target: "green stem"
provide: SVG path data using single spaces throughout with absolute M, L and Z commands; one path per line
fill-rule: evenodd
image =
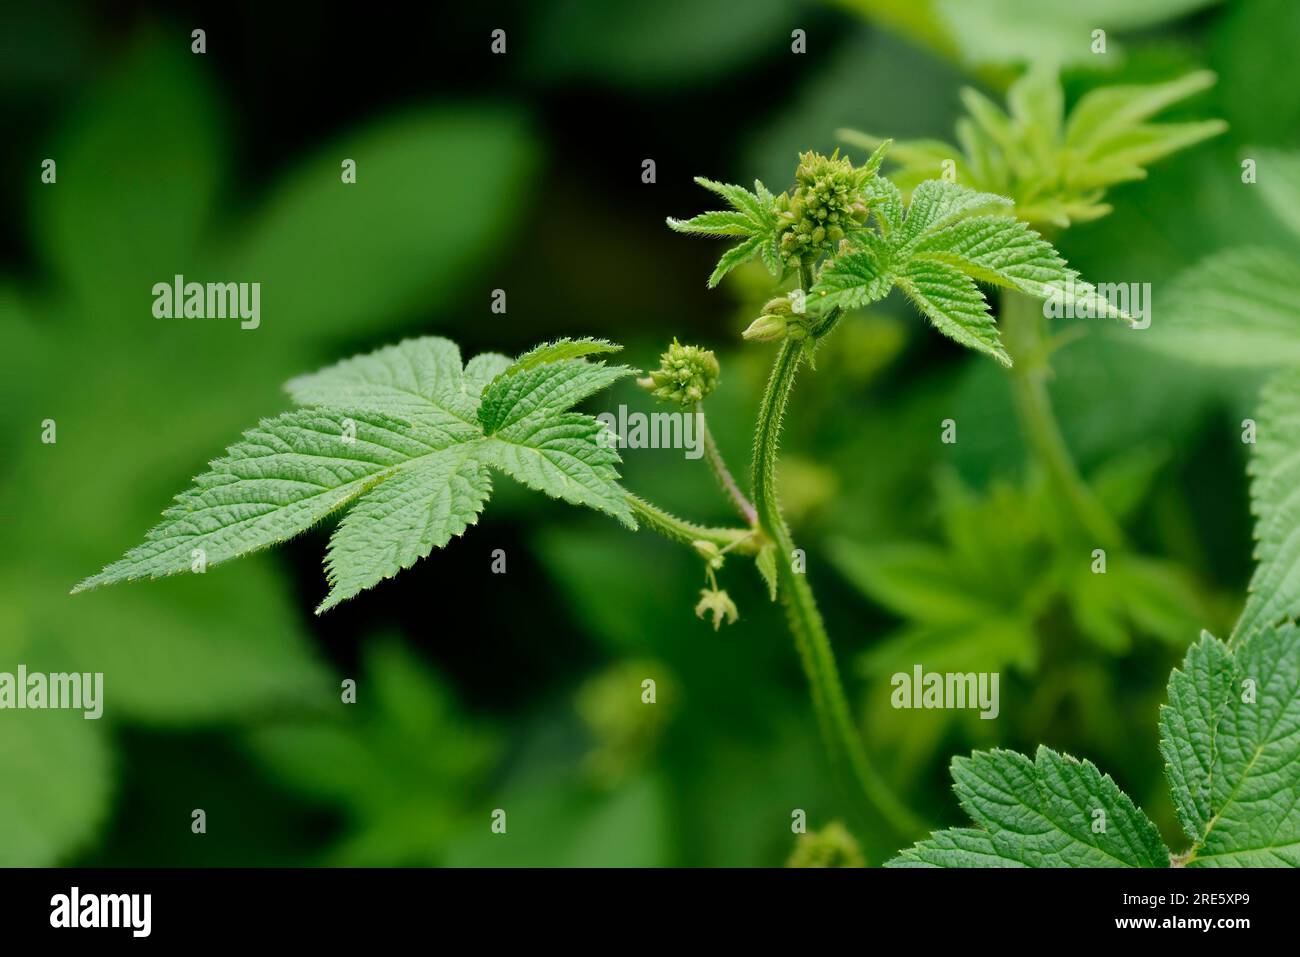
M 1069 505 L 1077 522 L 1100 545 L 1113 548 L 1123 543 L 1123 533 L 1080 474 L 1063 437 L 1053 411 L 1047 385 L 1050 374 L 1045 328 L 1046 321 L 1039 301 L 1016 292 L 1004 291 L 1001 300 L 1000 325 L 1004 340 L 1014 362 L 1010 375 L 1013 400 L 1023 435 L 1031 454 Z
M 702 434 L 705 457 L 724 492 L 735 506 L 747 523 L 752 527 L 757 526 L 757 514 L 755 508 L 746 497 L 728 468 L 706 420 L 701 403 L 697 403 L 695 409 Z
M 900 836 L 908 838 L 926 831 L 925 827 L 893 793 L 870 762 L 857 731 L 842 687 L 831 644 L 806 575 L 794 571 L 794 542 L 781 513 L 775 490 L 776 459 L 783 416 L 802 353 L 802 343 L 787 339 L 783 341 L 762 399 L 756 428 L 753 467 L 753 498 L 761 529 L 776 546 L 781 593 L 799 657 L 810 686 L 812 700 L 824 741 L 838 772 L 847 769 L 865 798 Z
M 723 528 L 702 526 L 679 518 L 632 493 L 625 491 L 625 497 L 640 523 L 674 541 L 688 545 L 699 540 L 708 541 L 719 547 L 741 554 L 756 554 L 761 543 L 752 528 Z

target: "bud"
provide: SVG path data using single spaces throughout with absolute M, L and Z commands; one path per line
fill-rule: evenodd
M 719 364 L 713 352 L 693 345 L 682 346 L 675 338 L 673 343 L 660 359 L 660 368 L 652 372 L 646 377 L 637 380 L 639 385 L 650 390 L 655 397 L 663 401 L 686 405 L 690 405 L 700 401 L 716 388 L 720 372 Z
M 711 589 L 701 589 L 701 598 L 695 608 L 696 617 L 703 618 L 706 613 L 712 616 L 714 629 L 718 632 L 724 617 L 729 625 L 733 623 L 738 619 L 738 611 L 734 603 L 729 597 L 725 590 Z
M 787 320 L 784 316 L 765 313 L 753 321 L 743 332 L 742 336 L 745 340 L 763 342 L 777 341 L 786 337 L 787 327 Z
M 869 211 L 865 187 L 876 172 L 873 167 L 855 167 L 837 151 L 829 157 L 812 152 L 802 153 L 795 177 L 797 184 L 792 196 L 782 195 L 777 202 L 778 219 L 782 226 L 781 249 L 791 266 L 829 251 L 845 236 L 845 225 L 857 225 L 866 221 Z
M 691 543 L 694 549 L 706 562 L 710 568 L 716 570 L 722 568 L 725 558 L 721 551 L 714 543 L 704 540 L 696 540 Z

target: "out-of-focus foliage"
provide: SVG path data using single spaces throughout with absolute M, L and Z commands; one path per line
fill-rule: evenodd
M 1139 4 L 1121 0 L 1094 0 L 1086 4 L 1068 0 L 982 0 L 976 4 L 959 0 L 837 0 L 841 5 L 879 22 L 938 52 L 971 67 L 1037 62 L 1050 64 L 1091 65 L 1106 62 L 1101 55 L 1122 56 L 1125 48 L 1108 36 L 1099 50 L 1094 30 L 1121 32 L 1140 31 L 1193 13 L 1219 0 L 1151 0 Z
M 537 7 L 527 47 L 531 70 L 544 78 L 574 81 L 597 79 L 634 88 L 654 88 L 701 83 L 742 65 L 755 56 L 789 47 L 790 4 L 785 0 L 747 0 L 742 17 L 730 0 L 657 0 L 652 11 L 641 5 L 593 0 L 558 0 Z
M 1224 131 L 1226 124 L 1219 119 L 1177 123 L 1150 123 L 1146 121 L 1174 103 L 1213 85 L 1214 75 L 1202 70 L 1159 85 L 1105 85 L 1089 92 L 1065 115 L 1063 92 L 1054 70 L 1040 66 L 1027 72 L 1009 88 L 1006 111 L 974 88 L 964 87 L 960 94 L 968 113 L 955 124 L 959 147 L 937 139 L 894 142 L 887 158 L 901 168 L 892 176 L 905 191 L 930 178 L 951 177 L 976 189 L 1012 198 L 1016 208 L 1006 211 L 1033 225 L 1064 227 L 1101 218 L 1113 209 L 1101 201 L 1110 186 L 1147 177 L 1146 165 Z M 876 149 L 881 138 L 847 129 L 841 134 L 848 143 Z
M 499 748 L 496 736 L 460 713 L 446 684 L 392 635 L 368 644 L 363 673 L 355 678 L 355 697 L 349 702 L 342 693 L 323 702 L 316 716 L 305 715 L 258 728 L 249 733 L 248 746 L 257 759 L 310 803 L 331 805 L 343 815 L 342 833 L 320 863 L 354 866 L 438 864 L 452 837 L 468 827 L 477 810 L 476 799 Z
M 117 720 L 184 726 L 251 718 L 270 709 L 302 708 L 328 692 L 327 672 L 286 590 L 286 580 L 261 559 L 208 575 L 68 599 L 68 577 L 148 525 L 172 485 L 198 470 L 215 437 L 255 418 L 276 396 L 275 382 L 309 366 L 323 344 L 364 324 L 377 329 L 412 314 L 430 290 L 449 291 L 457 274 L 511 216 L 534 154 L 519 117 L 509 111 L 459 112 L 436 109 L 365 133 L 296 171 L 246 239 L 220 239 L 210 228 L 229 157 L 223 147 L 224 111 L 200 60 L 153 34 L 140 39 L 103 84 L 96 84 L 54 137 L 58 184 L 32 186 L 32 220 L 47 281 L 28 292 L 12 286 L 4 299 L 0 392 L 13 451 L 1 489 L 9 556 L 0 574 L 4 605 L 19 610 L 5 642 L 7 661 L 38 670 L 104 671 L 108 702 L 102 723 L 60 714 L 6 712 L 9 764 L 3 767 L 25 836 L 14 863 L 50 863 L 83 844 L 107 813 L 111 774 L 104 735 Z M 254 332 L 218 322 L 161 322 L 150 313 L 148 290 L 176 274 L 229 276 L 229 271 L 293 295 L 268 294 L 268 320 Z M 341 207 L 313 185 L 325 176 L 339 195 L 339 155 L 361 156 L 359 182 Z M 418 202 L 433 199 L 445 211 L 448 193 L 475 210 L 436 218 Z M 41 422 L 48 417 L 57 424 L 57 443 L 40 444 Z M 45 813 L 55 792 L 68 813 Z M 233 267 L 254 248 L 265 254 Z M 378 175 L 366 186 L 368 159 Z M 450 192 L 438 180 L 459 182 Z

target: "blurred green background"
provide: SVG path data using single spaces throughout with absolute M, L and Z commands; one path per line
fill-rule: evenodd
M 1060 236 L 1061 251 L 1089 280 L 1152 283 L 1157 291 L 1206 254 L 1246 242 L 1285 244 L 1285 230 L 1240 182 L 1238 162 L 1250 147 L 1300 148 L 1300 5 L 1285 1 L 1038 2 L 542 1 L 304 14 L 260 4 L 18 3 L 1 13 L 0 427 L 0 669 L 104 671 L 107 713 L 98 723 L 69 712 L 0 712 L 0 863 L 116 865 L 782 865 L 792 852 L 791 809 L 805 809 L 812 829 L 845 819 L 874 865 L 900 846 L 835 792 L 782 614 L 740 562 L 722 573 L 742 619 L 718 633 L 693 616 L 701 565 L 683 549 L 498 482 L 498 501 L 461 541 L 317 620 L 327 530 L 207 573 L 68 597 L 70 586 L 135 544 L 168 501 L 246 426 L 287 406 L 279 386 L 293 375 L 412 334 L 445 334 L 473 352 L 514 351 L 559 335 L 600 335 L 625 343 L 628 362 L 647 369 L 672 335 L 716 349 L 724 369 L 709 421 L 740 472 L 770 352 L 738 338 L 770 291 L 765 273 L 741 271 L 713 293 L 703 285 L 720 248 L 669 234 L 663 219 L 708 205 L 692 175 L 785 188 L 801 148 L 833 149 L 837 127 L 950 139 L 963 83 L 999 97 L 1029 56 L 1058 55 L 1069 100 L 1100 83 L 1162 80 L 1207 65 L 1221 81 L 1175 114 L 1227 119 L 1230 133 L 1156 166 L 1148 179 L 1112 191 L 1113 215 Z M 1069 444 L 1144 556 L 1101 584 L 1055 573 L 1054 503 L 1027 473 L 1004 377 L 992 362 L 962 353 L 894 299 L 845 322 L 796 393 L 783 446 L 782 491 L 870 750 L 906 801 L 936 826 L 961 820 L 945 771 L 950 755 L 995 744 L 1027 751 L 1040 742 L 1096 762 L 1153 814 L 1172 847 L 1182 845 L 1162 777 L 1155 718 L 1169 670 L 1202 626 L 1226 634 L 1250 576 L 1251 527 L 1239 422 L 1253 406 L 1257 377 L 1182 364 L 1093 322 L 1057 358 L 1053 395 Z M 1002 672 L 1001 717 L 890 709 L 888 675 L 916 663 Z M 154 319 L 150 287 L 174 276 L 263 283 L 262 327 Z M 626 452 L 626 485 L 699 522 L 731 520 L 705 468 L 673 451 Z M 1089 59 L 1063 39 L 1107 28 L 1112 52 Z M 596 399 L 593 411 L 649 402 L 630 387 Z M 958 444 L 938 443 L 940 420 L 959 419 Z M 658 705 L 639 703 L 643 678 L 657 679 Z M 339 184 L 342 158 L 357 159 L 357 184 Z M 357 704 L 339 703 L 342 679 L 357 680 Z M 508 835 L 490 833 L 494 808 L 508 811 Z M 206 29 L 207 54 L 191 54 L 191 29 Z M 507 54 L 488 51 L 493 28 L 506 30 Z M 57 160 L 57 184 L 39 182 L 44 158 Z M 57 444 L 39 442 L 43 419 L 57 421 Z M 490 311 L 492 289 L 507 290 L 507 314 Z M 207 811 L 207 834 L 190 833 L 194 808 Z M 807 53 L 791 53 L 791 30 L 806 30 Z M 490 574 L 496 548 L 508 554 L 508 574 Z M 655 160 L 657 182 L 642 183 L 642 160 Z

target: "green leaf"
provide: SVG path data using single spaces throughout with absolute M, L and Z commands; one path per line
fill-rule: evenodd
M 1099 188 L 1130 181 L 1146 179 L 1146 166 L 1166 156 L 1224 132 L 1228 127 L 1221 119 L 1197 122 L 1137 126 L 1116 134 L 1098 146 L 1095 153 L 1072 177 L 1072 185 L 1081 190 Z
M 499 469 L 526 486 L 571 503 L 588 506 L 615 517 L 630 529 L 637 527 L 630 507 L 617 481 L 618 453 L 603 441 L 608 433 L 604 426 L 592 417 L 575 413 L 543 417 L 530 417 L 488 437 L 478 453 L 485 462 Z
M 1032 672 L 1037 666 L 1039 655 L 1037 636 L 1030 619 L 987 608 L 981 615 L 958 619 L 946 624 L 925 624 L 920 617 L 892 633 L 859 657 L 856 663 L 858 671 L 867 678 L 886 679 L 901 672 L 910 675 L 915 665 L 920 664 L 928 672 L 953 673 L 1002 672 L 1011 666 L 1023 672 Z
M 1154 825 L 1113 782 L 1089 761 L 1080 761 L 1040 746 L 1034 759 L 1006 750 L 973 753 L 969 758 L 954 758 L 951 769 L 958 798 L 979 829 L 944 830 L 895 857 L 887 866 L 936 867 L 992 866 L 1029 867 L 1168 867 L 1170 857 Z
M 6 783 L 0 790 L 0 867 L 48 867 L 67 861 L 68 855 L 88 843 L 108 813 L 112 787 L 110 748 L 100 721 L 84 719 L 80 711 L 26 711 L 4 713 L 5 733 L 0 736 L 0 778 Z
M 293 717 L 265 723 L 248 735 L 247 744 L 255 758 L 288 787 L 313 803 L 336 809 L 345 818 L 342 833 L 322 864 L 352 866 L 440 865 L 449 843 L 477 812 L 468 800 L 495 759 L 499 742 L 480 723 L 467 721 L 444 680 L 402 642 L 385 636 L 362 646 L 363 671 L 357 683 L 355 704 L 339 705 L 337 691 L 331 695 L 333 713 Z
M 476 399 L 480 398 L 483 391 L 490 382 L 507 371 L 515 362 L 510 357 L 499 353 L 481 353 L 472 358 L 464 368 L 463 378 L 465 392 Z
M 896 236 L 891 237 L 891 245 L 896 249 L 907 251 L 928 235 L 973 212 L 997 206 L 1009 206 L 1012 202 L 1005 197 L 990 193 L 979 192 L 943 179 L 931 179 L 922 183 L 913 191 L 905 219 Z
M 993 357 L 1009 368 L 1013 362 L 1002 344 L 987 303 L 973 281 L 953 267 L 941 262 L 916 258 L 906 265 L 898 279 L 898 284 L 911 301 L 926 315 L 940 332 L 961 344 Z
M 318 372 L 296 378 L 284 386 L 294 402 L 303 405 L 374 411 L 395 416 L 446 435 L 448 443 L 469 440 L 478 432 L 475 423 L 482 385 L 469 385 L 462 374 L 460 350 L 451 340 L 435 337 L 413 339 L 338 363 Z
M 708 281 L 708 286 L 713 289 L 732 269 L 758 256 L 772 273 L 780 275 L 781 266 L 777 250 L 779 235 L 773 194 L 760 182 L 756 181 L 754 193 L 735 185 L 716 182 L 703 177 L 696 177 L 695 182 L 722 197 L 732 207 L 732 211 L 707 212 L 688 220 L 667 219 L 668 226 L 675 231 L 694 234 L 745 237 L 742 242 L 732 247 L 723 255 Z
M 377 412 L 312 408 L 282 414 L 249 431 L 163 513 L 163 521 L 146 535 L 145 542 L 105 569 L 76 586 L 74 592 L 111 583 L 168 575 L 190 570 L 200 548 L 208 567 L 282 541 L 301 533 L 402 466 L 451 444 L 443 436 Z M 354 429 L 355 439 L 346 440 Z
M 1004 197 L 978 192 L 943 179 L 920 182 L 904 215 L 897 189 L 890 184 L 873 187 L 872 196 L 880 233 L 865 229 L 854 234 L 847 249 L 837 254 L 820 272 L 811 292 L 819 308 L 858 308 L 885 297 L 896 284 L 943 334 L 1010 367 L 1011 359 L 1002 344 L 985 299 L 972 279 L 1012 288 L 1063 307 L 1069 303 L 1086 315 L 1125 316 L 1088 284 L 1081 281 L 1050 244 L 1023 223 L 1004 215 L 971 215 L 1009 202 Z
M 552 7 L 530 7 L 524 12 L 534 15 L 520 22 L 521 49 L 530 78 L 538 73 L 547 80 L 605 88 L 613 86 L 660 94 L 713 80 L 717 83 L 738 75 L 750 61 L 771 55 L 774 35 L 789 35 L 789 8 L 785 0 L 750 0 L 739 18 L 730 0 L 658 0 L 650 16 L 644 7 L 597 0 L 572 0 Z M 516 54 L 512 34 L 510 54 Z
M 1291 255 L 1269 248 L 1249 247 L 1213 254 L 1176 278 L 1168 297 L 1153 318 L 1152 327 L 1136 339 L 1140 343 L 1190 361 L 1221 366 L 1265 368 L 1300 364 L 1300 319 L 1294 305 L 1300 298 L 1300 274 Z
M 428 456 L 364 494 L 344 518 L 331 539 L 326 560 L 327 577 L 333 589 L 316 610 L 318 614 L 414 564 L 473 525 L 491 493 L 491 480 L 487 469 L 473 456 L 473 445 L 460 445 Z
M 424 315 L 459 301 L 473 266 L 499 245 L 500 238 L 519 214 L 527 185 L 537 164 L 535 140 L 524 117 L 516 111 L 475 106 L 422 110 L 389 117 L 326 144 L 274 186 L 263 208 L 242 228 L 230 235 L 211 267 L 217 275 L 261 281 L 263 321 L 259 331 L 297 341 L 327 333 L 355 336 L 358 323 Z M 356 160 L 356 183 L 341 183 L 340 162 L 344 157 Z
M 520 356 L 506 368 L 502 374 L 512 375 L 518 372 L 530 370 L 539 366 L 564 360 L 611 353 L 621 351 L 622 347 L 606 340 L 587 337 L 575 339 L 567 337 L 537 346 Z
M 1233 633 L 1236 638 L 1288 619 L 1300 619 L 1300 522 L 1296 521 L 1300 503 L 1300 373 L 1290 370 L 1276 375 L 1264 388 L 1256 425 L 1256 439 L 1249 468 L 1252 477 L 1251 508 L 1256 518 L 1256 569 L 1249 585 L 1247 603 Z
M 856 237 L 857 246 L 836 256 L 821 272 L 813 290 L 817 302 L 827 308 L 836 306 L 847 309 L 857 309 L 884 298 L 891 290 L 896 280 L 890 261 L 891 252 L 886 243 L 871 233 L 865 232 Z
M 1249 152 L 1257 161 L 1257 182 L 1259 191 L 1272 211 L 1296 236 L 1300 237 L 1300 153 L 1266 149 L 1257 149 Z
M 490 436 L 525 421 L 543 419 L 566 410 L 632 372 L 627 366 L 608 366 L 579 359 L 566 359 L 511 374 L 518 363 L 497 377 L 484 391 L 478 413 L 478 419 L 485 433 Z
M 684 221 L 671 220 L 670 224 L 675 231 L 702 235 L 735 236 L 749 236 L 752 232 L 752 225 L 749 217 L 743 213 L 731 211 L 714 211 L 703 213 Z
M 1021 64 L 1028 59 L 1051 64 L 1080 64 L 1097 58 L 1088 41 L 1092 30 L 1103 27 L 1109 34 L 1151 27 L 1187 15 L 1217 0 L 1149 0 L 1138 5 L 1127 0 L 1095 0 L 1083 5 L 1071 0 L 983 0 L 979 4 L 959 0 L 936 0 L 932 8 L 966 66 Z M 1113 36 L 1108 37 L 1107 56 L 1119 55 L 1122 50 Z
M 756 224 L 764 223 L 775 217 L 769 198 L 768 202 L 757 192 L 751 192 L 740 186 L 713 181 L 703 177 L 696 177 L 695 182 L 723 198 L 736 210 L 740 212 Z M 763 186 L 756 182 L 756 189 Z
M 1233 650 L 1207 633 L 1188 652 L 1182 668 L 1171 673 L 1168 688 L 1169 703 L 1161 708 L 1161 748 L 1178 816 L 1192 844 L 1185 866 L 1300 866 L 1300 737 L 1300 629 L 1291 624 L 1261 629 L 1249 634 Z
M 770 239 L 763 235 L 754 235 L 730 249 L 722 256 L 707 282 L 708 288 L 715 288 L 728 273 L 756 256 L 761 256 L 770 269 L 770 259 L 764 252 L 770 245 Z
M 226 136 L 218 120 L 219 106 L 199 58 L 157 34 L 146 37 L 109 76 L 87 86 L 87 98 L 42 155 L 57 158 L 57 186 L 37 185 L 33 191 L 33 224 L 38 245 L 49 265 L 85 306 L 74 318 L 97 316 L 102 322 L 105 301 L 128 297 L 132 303 L 157 280 L 185 270 L 199 246 L 200 236 L 213 207 L 224 166 Z M 262 279 L 256 270 L 239 278 Z
M 1086 92 L 1075 105 L 1065 131 L 1065 145 L 1088 155 L 1096 151 L 1113 136 L 1146 121 L 1164 109 L 1214 85 L 1214 74 L 1208 70 L 1197 70 L 1165 83 L 1153 83 L 1143 86 L 1102 86 Z
M 146 589 L 106 589 L 67 600 L 66 579 L 33 581 L 26 592 L 29 602 L 39 598 L 44 606 L 39 627 L 59 636 L 59 645 L 77 664 L 77 669 L 110 675 L 112 716 L 116 719 L 170 730 L 256 718 L 308 705 L 331 691 L 331 678 L 291 596 L 263 555 L 207 575 L 181 575 L 161 580 Z
M 963 220 L 929 235 L 915 246 L 914 256 L 946 263 L 978 281 L 1016 289 L 1029 295 L 1093 315 L 1122 317 L 1123 313 L 1106 302 L 1093 286 L 1080 280 L 1051 245 L 1024 222 L 1004 216 L 982 216 Z
M 888 238 L 902 226 L 905 218 L 905 209 L 901 193 L 898 187 L 888 179 L 878 176 L 868 181 L 865 191 L 871 209 L 884 237 Z
M 995 614 L 998 610 L 987 594 L 965 577 L 946 551 L 934 546 L 917 543 L 901 543 L 867 546 L 844 539 L 836 539 L 829 544 L 829 555 L 838 570 L 868 597 L 899 616 L 932 625 L 946 625 L 965 623 Z
M 249 432 L 178 497 L 140 547 L 75 587 L 74 592 L 104 584 L 189 571 L 197 560 L 207 567 L 295 536 L 342 507 L 356 503 L 332 538 L 326 566 L 332 589 L 318 613 L 400 571 L 473 524 L 492 489 L 485 466 L 494 466 L 526 485 L 569 502 L 593 507 L 637 527 L 617 478 L 618 452 L 604 441 L 608 433 L 595 418 L 566 410 L 631 371 L 567 356 L 609 352 L 619 347 L 599 340 L 563 340 L 527 353 L 513 363 L 496 354 L 476 359 L 463 372 L 457 348 L 445 339 L 413 339 L 295 380 L 287 386 L 292 396 L 309 407 L 268 419 Z
M 888 154 L 896 169 L 895 178 L 902 187 L 919 190 L 923 182 L 943 174 L 948 161 L 959 182 L 973 189 L 1008 196 L 1015 202 L 1015 216 L 1031 224 L 1063 227 L 1100 218 L 1112 210 L 1102 200 L 1109 186 L 1145 177 L 1145 165 L 1223 132 L 1227 125 L 1219 119 L 1176 124 L 1146 123 L 1157 112 L 1212 85 L 1214 74 L 1200 70 L 1164 84 L 1099 87 L 1084 96 L 1067 119 L 1062 122 L 1062 90 L 1053 70 L 1041 66 L 1030 69 L 1009 87 L 1006 112 L 973 89 L 960 94 L 969 116 L 957 121 L 956 130 L 961 149 L 937 140 L 901 141 Z M 843 130 L 840 137 L 855 144 L 876 144 L 879 138 Z M 1076 43 L 1074 30 L 1063 33 L 1078 50 L 1086 49 L 1086 43 Z M 1032 20 L 1031 2 L 1015 19 Z M 1043 43 L 1021 48 L 1042 48 Z

